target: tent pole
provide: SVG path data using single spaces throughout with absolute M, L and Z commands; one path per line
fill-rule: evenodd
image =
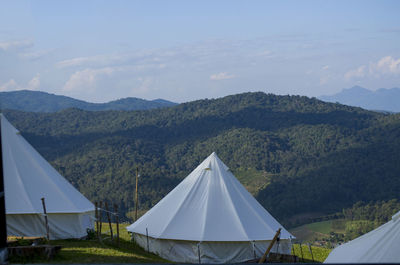
M 137 219 L 138 210 L 138 179 L 139 175 L 138 171 L 139 171 L 138 167 L 136 167 L 136 185 L 135 200 L 135 222 L 138 218 Z
M 99 219 L 99 233 L 98 231 L 99 237 L 99 241 L 102 242 L 102 211 L 101 213 L 102 207 L 102 201 L 100 201 L 99 204 L 99 209 L 98 213 Z
M 98 214 L 98 203 L 96 200 L 95 205 L 95 211 L 96 227 L 96 234 L 98 240 L 99 238 L 99 229 Z
M 275 242 L 278 238 L 280 234 L 281 230 L 281 228 L 279 228 L 276 233 L 274 237 L 271 242 L 266 251 L 262 257 L 259 261 L 258 263 L 260 264 L 265 262 L 266 259 Z
M 148 233 L 148 229 L 146 226 L 146 234 L 147 244 L 147 248 L 148 252 L 150 252 L 149 249 L 149 242 Z
M 106 201 L 105 203 L 106 213 L 109 225 L 110 232 L 111 236 L 111 241 L 115 240 L 114 239 L 113 236 L 113 232 L 112 228 L 111 219 L 110 212 L 108 206 L 108 202 Z
M 198 259 L 200 265 L 201 263 L 201 258 L 200 247 L 200 243 L 201 243 L 200 241 L 197 245 L 198 249 Z
M 1 234 L 0 241 L 0 264 L 8 264 L 8 259 L 7 238 L 6 213 L 5 204 L 5 198 L 4 179 L 3 166 L 2 147 L 1 126 L 1 120 L 0 122 L 0 236 Z M 1 115 L 3 114 L 0 114 L 0 120 L 2 119 Z
M 116 224 L 117 238 L 117 244 L 119 247 L 119 222 L 118 207 L 115 203 L 114 205 L 114 209 L 115 215 Z
M 49 229 L 48 218 L 46 208 L 45 202 L 45 198 L 41 198 L 43 209 L 45 220 L 46 232 L 46 236 L 48 241 L 50 240 L 49 235 Z
M 255 244 L 255 241 L 253 239 L 252 244 L 254 259 L 258 258 L 256 256 Z

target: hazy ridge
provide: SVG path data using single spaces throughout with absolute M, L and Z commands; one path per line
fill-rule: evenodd
M 166 100 L 161 99 L 151 100 L 151 101 L 138 98 L 129 97 L 112 101 L 105 103 L 92 103 L 65 96 L 57 95 L 39 91 L 21 90 L 20 91 L 4 92 L 0 92 L 0 109 L 9 109 L 33 112 L 55 112 L 69 108 L 75 108 L 92 111 L 117 110 L 139 110 L 159 108 L 173 106 L 177 104 Z
M 345 89 L 338 93 L 333 95 L 327 96 L 323 96 L 319 97 L 321 100 L 329 102 L 338 102 L 347 105 L 360 107 L 371 110 L 379 111 L 396 112 L 400 112 L 400 88 L 386 89 L 382 88 L 375 91 L 369 90 L 359 86 L 355 86 L 349 89 Z

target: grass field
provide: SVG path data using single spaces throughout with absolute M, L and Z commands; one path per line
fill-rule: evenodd
M 48 263 L 67 264 L 90 263 L 166 263 L 167 261 L 155 255 L 148 253 L 143 249 L 130 241 L 130 236 L 126 230 L 127 224 L 120 225 L 120 243 L 118 247 L 116 243 L 111 241 L 108 223 L 103 223 L 102 227 L 103 239 L 101 243 L 97 239 L 89 240 L 54 240 L 50 242 L 53 245 L 61 245 L 62 249 L 54 259 L 48 260 L 38 257 L 31 259 L 18 259 L 10 260 L 10 263 Z M 299 256 L 301 262 L 312 262 L 314 257 L 314 262 L 323 262 L 326 258 L 331 250 L 324 248 L 312 246 L 313 257 L 311 254 L 308 245 L 303 244 L 301 250 L 299 244 L 294 244 L 291 254 Z M 322 224 L 311 224 L 310 228 L 325 232 L 329 223 Z M 116 232 L 116 225 L 112 224 L 114 235 Z
M 269 185 L 271 177 L 274 174 L 270 174 L 264 171 L 260 171 L 250 168 L 238 168 L 233 172 L 234 174 L 241 183 L 241 184 L 245 186 L 248 191 L 254 196 L 262 189 Z
M 330 219 L 329 221 L 325 221 L 308 224 L 304 225 L 308 228 L 313 231 L 325 234 L 329 234 L 332 230 L 332 222 Z
M 304 225 L 291 229 L 289 230 L 295 237 L 296 235 L 297 240 L 304 242 L 313 242 L 317 240 L 322 240 L 330 236 L 331 232 L 342 234 L 344 234 L 347 224 L 344 220 L 328 220 L 330 221 L 325 221 L 312 223 Z
M 299 244 L 294 244 L 292 250 L 292 255 L 295 255 L 299 257 L 301 263 L 302 262 L 322 262 L 326 259 L 329 254 L 331 250 L 332 249 L 323 248 L 321 247 L 311 246 L 311 252 L 308 245 L 304 244 L 301 245 L 301 249 Z
M 54 240 L 49 243 L 53 245 L 61 245 L 62 249 L 56 257 L 50 261 L 43 258 L 37 257 L 30 259 L 11 259 L 10 263 L 62 263 L 66 264 L 79 263 L 165 263 L 166 261 L 155 255 L 148 253 L 143 249 L 130 241 L 130 237 L 125 228 L 127 224 L 123 225 L 120 225 L 120 243 L 118 247 L 115 242 L 112 242 L 110 236 L 104 235 L 101 244 L 97 239 L 89 240 Z M 103 233 L 110 231 L 108 225 L 103 223 L 102 230 Z M 113 230 L 116 231 L 116 225 L 113 223 Z

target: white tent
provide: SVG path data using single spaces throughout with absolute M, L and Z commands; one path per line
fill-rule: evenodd
M 167 259 L 175 262 L 204 263 L 231 263 L 242 262 L 262 256 L 278 229 L 282 228 L 279 244 L 275 244 L 271 252 L 277 252 L 289 254 L 291 250 L 290 233 L 286 230 L 271 216 L 239 182 L 214 152 L 208 157 L 173 190 L 157 204 L 138 220 L 127 228 L 133 235 L 136 242 L 143 247 Z
M 324 263 L 396 263 L 400 262 L 400 212 L 392 217 L 392 220 L 372 231 L 349 242 L 335 248 L 330 254 Z
M 45 198 L 46 208 L 47 209 L 50 232 L 50 239 L 79 238 L 87 235 L 86 228 L 93 228 L 94 205 L 88 200 L 67 181 L 22 137 L 18 130 L 13 127 L 1 113 L 1 132 L 6 211 L 7 233 L 10 236 L 40 236 L 38 237 L 46 236 L 46 231 L 41 198 Z

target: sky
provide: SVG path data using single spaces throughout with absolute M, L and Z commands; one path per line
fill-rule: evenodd
M 12 91 L 24 89 L 43 91 L 60 95 L 64 95 L 91 102 L 106 102 L 126 97 L 136 97 L 150 100 L 160 98 L 180 103 L 198 99 L 213 98 L 250 91 L 260 91 L 277 94 L 303 95 L 314 97 L 333 94 L 356 85 L 371 89 L 400 87 L 400 1 L 369 0 L 267 1 L 223 1 L 124 0 L 95 1 L 70 0 L 44 1 L 0 0 L 0 91 Z

